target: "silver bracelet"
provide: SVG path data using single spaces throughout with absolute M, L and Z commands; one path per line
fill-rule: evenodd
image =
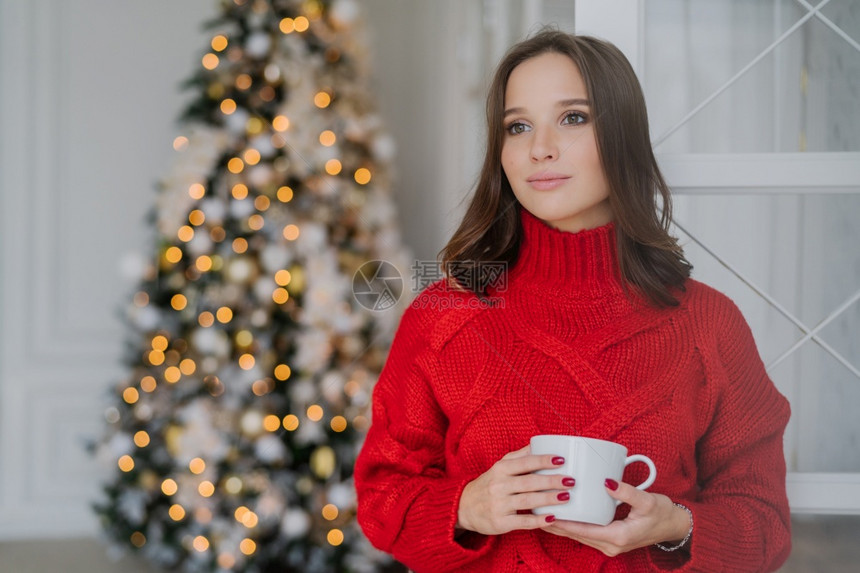
M 693 532 L 693 526 L 694 524 L 693 515 L 689 508 L 679 503 L 674 503 L 674 505 L 686 511 L 690 520 L 690 527 L 686 535 L 681 542 L 672 547 L 668 547 L 660 543 L 655 544 L 658 548 L 664 551 L 669 552 L 675 551 L 685 546 L 688 542 Z

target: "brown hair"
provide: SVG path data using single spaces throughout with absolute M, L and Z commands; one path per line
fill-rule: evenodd
M 636 75 L 623 53 L 611 43 L 588 36 L 576 36 L 552 29 L 544 29 L 536 35 L 513 46 L 498 65 L 487 98 L 487 148 L 476 190 L 460 226 L 440 253 L 443 267 L 451 277 L 466 267 L 481 269 L 484 262 L 503 261 L 512 267 L 518 256 L 522 233 L 516 199 L 501 166 L 501 153 L 504 136 L 503 116 L 505 91 L 510 74 L 520 63 L 549 51 L 568 56 L 578 68 L 585 83 L 594 120 L 598 151 L 609 188 L 609 202 L 614 216 L 620 272 L 626 287 L 632 287 L 656 306 L 676 306 L 678 302 L 671 289 L 683 289 L 691 270 L 676 239 L 669 234 L 672 210 L 669 189 L 660 172 L 651 146 L 645 101 Z M 485 288 L 472 288 L 481 297 Z M 662 202 L 662 214 L 658 208 L 658 192 Z

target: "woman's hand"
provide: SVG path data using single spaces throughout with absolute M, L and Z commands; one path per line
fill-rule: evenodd
M 561 457 L 549 455 L 530 455 L 530 446 L 508 453 L 483 474 L 465 486 L 459 502 L 457 527 L 488 535 L 494 535 L 520 529 L 538 529 L 555 520 L 553 515 L 532 515 L 531 510 L 537 507 L 564 503 L 570 497 L 568 491 L 575 483 L 572 477 L 559 475 L 542 475 L 531 473 L 538 470 L 554 468 L 565 462 Z
M 642 547 L 662 542 L 678 542 L 686 536 L 690 527 L 690 518 L 686 511 L 676 506 L 667 496 L 639 490 L 628 484 L 607 480 L 608 485 L 617 485 L 617 489 L 606 488 L 610 496 L 631 506 L 630 514 L 624 519 L 615 521 L 605 526 L 569 521 L 555 521 L 550 525 L 544 527 L 545 531 L 573 539 L 598 550 L 611 557 Z

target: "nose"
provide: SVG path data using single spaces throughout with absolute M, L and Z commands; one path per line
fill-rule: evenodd
M 530 151 L 532 161 L 537 162 L 548 160 L 554 160 L 558 158 L 559 154 L 558 144 L 552 129 L 544 129 L 534 128 Z

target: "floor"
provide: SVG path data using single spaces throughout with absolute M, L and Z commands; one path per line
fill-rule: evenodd
M 35 541 L 0 543 L 0 573 L 163 573 L 133 557 L 127 557 L 117 561 L 109 558 L 104 548 L 98 541 L 91 539 L 75 539 L 58 541 Z M 779 572 L 786 573 L 857 573 L 860 560 L 860 516 L 830 516 L 826 517 L 796 516 L 793 521 L 794 533 L 794 548 L 790 559 Z

